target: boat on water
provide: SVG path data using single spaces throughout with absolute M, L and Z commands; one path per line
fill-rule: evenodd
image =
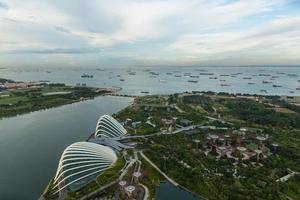
M 150 93 L 147 91 L 141 91 L 141 93 L 146 94 Z
M 294 91 L 290 91 L 289 93 L 296 93 Z
M 299 75 L 295 74 L 287 74 L 287 76 L 292 77 L 297 77 Z
M 144 69 L 141 71 L 146 72 L 150 72 L 152 70 L 148 69 Z
M 188 72 L 189 73 L 184 73 L 184 76 L 190 76 L 192 74 Z
M 159 76 L 159 73 L 157 72 L 150 71 L 152 72 L 148 72 L 152 75 Z
M 198 81 L 196 80 L 188 80 L 188 82 L 194 83 L 198 83 Z
M 235 76 L 244 74 L 242 73 L 231 73 L 230 75 Z
M 226 87 L 230 86 L 230 84 L 219 84 L 221 85 L 219 86 Z
M 200 75 L 214 75 L 214 73 L 200 73 Z
M 132 75 L 136 75 L 136 72 L 130 72 L 127 74 Z
M 170 72 L 165 73 L 168 75 L 172 75 L 172 73 Z
M 256 83 L 252 82 L 248 82 L 248 85 L 254 85 Z
M 47 80 L 39 80 L 38 82 L 43 83 L 47 83 L 51 81 Z
M 165 80 L 161 79 L 161 80 L 158 81 L 162 83 L 167 83 L 167 80 Z
M 263 84 L 268 84 L 273 82 L 270 81 L 264 81 L 266 80 L 262 81 Z
M 272 76 L 271 78 L 276 79 L 274 78 L 279 78 L 279 76 Z
M 227 80 L 221 79 L 220 80 L 221 82 L 225 82 Z
M 267 90 L 263 89 L 261 89 L 260 92 L 267 93 Z
M 219 76 L 225 77 L 226 76 L 230 76 L 227 74 L 222 74 Z
M 259 74 L 259 76 L 272 76 L 269 74 Z
M 217 79 L 217 77 L 209 77 L 209 79 Z
M 282 87 L 282 85 L 273 84 L 272 87 Z
M 175 77 L 182 77 L 182 75 L 178 74 L 176 74 Z
M 243 77 L 243 79 L 249 80 L 253 78 L 250 77 Z
M 120 79 L 120 81 L 125 81 L 125 79 Z
M 190 75 L 190 78 L 199 78 L 199 76 L 195 75 Z
M 81 78 L 93 78 L 93 75 L 91 75 L 84 73 L 85 74 L 81 75 Z

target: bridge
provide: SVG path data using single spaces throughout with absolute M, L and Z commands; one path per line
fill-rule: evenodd
M 126 94 L 112 93 L 106 93 L 108 94 L 104 94 L 104 96 L 110 96 L 125 97 L 129 97 L 134 98 L 139 96 L 135 95 L 130 95 Z

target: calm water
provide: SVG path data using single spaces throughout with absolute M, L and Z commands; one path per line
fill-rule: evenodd
M 197 197 L 186 191 L 178 187 L 173 186 L 171 183 L 167 182 L 162 182 L 158 188 L 156 190 L 156 199 L 159 200 L 202 200 L 202 198 Z
M 196 90 L 201 91 L 231 92 L 235 93 L 266 94 L 263 90 L 265 90 L 272 95 L 300 95 L 300 90 L 295 89 L 300 86 L 300 82 L 298 84 L 298 79 L 300 80 L 300 67 L 200 67 L 166 67 L 162 68 L 146 68 L 160 74 L 155 78 L 150 76 L 149 72 L 145 71 L 145 68 L 132 68 L 131 71 L 136 72 L 136 75 L 129 75 L 126 69 L 119 69 L 115 68 L 111 69 L 97 70 L 96 68 L 84 69 L 73 69 L 69 68 L 55 69 L 14 69 L 10 68 L 6 69 L 0 69 L 0 77 L 5 78 L 9 78 L 22 81 L 39 80 L 49 80 L 53 82 L 61 82 L 70 84 L 85 83 L 90 86 L 106 87 L 107 86 L 116 86 L 124 88 L 121 92 L 127 94 L 140 95 L 142 91 L 148 92 L 151 94 L 162 94 Z M 94 78 L 81 78 L 82 73 L 94 74 Z M 188 76 L 184 76 L 184 72 L 193 75 L 199 76 L 199 78 L 191 78 Z M 187 81 L 190 80 L 197 80 L 199 83 L 192 83 Z M 200 73 L 213 73 L 213 75 L 200 75 Z M 283 86 L 281 87 L 271 87 L 274 84 Z M 220 75 L 230 75 L 236 73 L 235 77 Z M 262 83 L 262 81 L 273 82 L 266 84 Z M 231 86 L 221 86 L 221 84 L 227 84 Z M 181 77 L 175 77 L 176 74 L 183 76 Z M 218 79 L 211 79 L 208 77 L 215 77 Z M 119 80 L 124 78 L 124 82 Z M 259 76 L 261 75 L 270 75 L 268 76 Z M 246 79 L 250 77 L 252 79 Z
M 10 118 L 0 120 L 0 200 L 32 200 L 37 199 L 50 179 L 54 175 L 60 155 L 65 148 L 73 142 L 85 140 L 93 131 L 96 125 L 97 119 L 103 114 L 111 114 L 120 110 L 128 105 L 132 99 L 127 98 L 109 97 L 99 97 L 94 100 L 87 101 L 48 110 L 41 111 Z

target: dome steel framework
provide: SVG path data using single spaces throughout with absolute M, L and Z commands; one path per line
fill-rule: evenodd
M 124 136 L 127 132 L 125 128 L 115 119 L 109 115 L 104 115 L 100 117 L 97 124 L 95 132 L 95 137 L 100 137 L 115 138 Z
M 86 184 L 92 180 L 102 172 L 112 166 L 113 163 L 117 160 L 117 156 L 115 152 L 111 148 L 101 145 L 89 142 L 76 142 L 67 147 L 62 154 L 60 159 L 55 177 L 53 183 L 58 192 L 66 188 L 73 191 L 79 189 Z

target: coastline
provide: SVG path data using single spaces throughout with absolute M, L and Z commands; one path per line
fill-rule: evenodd
M 13 117 L 37 111 L 40 111 L 58 107 L 79 102 L 93 99 L 99 96 L 105 96 L 109 94 L 114 94 L 123 88 L 105 88 L 83 87 L 67 86 L 63 86 L 63 91 L 64 90 L 71 90 L 71 92 L 55 92 L 43 93 L 43 88 L 39 95 L 43 97 L 38 101 L 38 104 L 34 103 L 35 99 L 28 99 L 25 106 L 18 105 L 22 103 L 25 104 L 23 98 L 27 98 L 28 94 L 31 95 L 32 92 L 35 96 L 35 89 L 20 90 L 6 91 L 4 93 L 5 98 L 0 98 L 0 120 L 6 118 Z M 25 93 L 16 98 L 21 98 L 17 102 L 11 103 L 9 98 L 11 96 L 15 96 L 15 93 L 21 93 Z M 8 96 L 7 99 L 8 99 L 6 104 L 1 104 L 1 100 L 5 100 L 6 96 Z M 57 87 L 56 90 L 62 90 L 62 88 Z M 12 102 L 15 101 L 12 97 Z

